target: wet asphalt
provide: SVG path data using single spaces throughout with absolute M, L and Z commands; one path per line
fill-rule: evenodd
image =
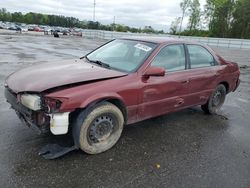
M 88 155 L 80 151 L 75 151 L 55 160 L 46 160 L 37 155 L 40 148 L 48 143 L 55 142 L 54 138 L 47 136 L 40 136 L 22 124 L 6 102 L 3 96 L 4 80 L 7 75 L 21 68 L 34 64 L 80 57 L 104 42 L 104 41 L 72 37 L 57 38 L 40 36 L 0 35 L 0 170 L 0 177 L 1 187 L 179 187 L 230 187 L 235 188 L 250 187 L 250 67 L 245 65 L 250 65 L 250 50 L 239 50 L 223 48 L 214 48 L 229 60 L 237 60 L 242 67 L 241 72 L 241 84 L 237 91 L 228 95 L 225 103 L 219 115 L 212 116 L 204 114 L 199 107 L 190 108 L 185 110 L 152 119 L 125 127 L 121 139 L 110 151 L 97 155 Z

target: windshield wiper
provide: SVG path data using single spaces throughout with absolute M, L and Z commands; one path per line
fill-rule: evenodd
M 93 63 L 105 68 L 110 68 L 110 65 L 99 60 L 91 60 L 87 57 L 85 57 L 89 62 Z
M 110 65 L 101 61 L 97 60 L 91 60 L 91 62 L 106 68 L 110 68 Z

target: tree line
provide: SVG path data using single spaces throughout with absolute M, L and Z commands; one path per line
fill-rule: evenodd
M 180 17 L 178 17 L 171 23 L 170 32 L 172 34 L 179 35 L 212 37 L 241 38 L 250 39 L 250 0 L 206 0 L 206 4 L 202 10 L 199 0 L 183 0 L 180 4 L 181 13 Z M 76 27 L 86 29 L 94 29 L 123 32 L 144 33 L 164 33 L 163 29 L 160 31 L 156 30 L 150 26 L 146 26 L 143 28 L 135 28 L 120 24 L 114 24 L 104 25 L 99 22 L 87 21 L 82 21 L 76 18 L 54 15 L 50 15 L 32 12 L 25 14 L 18 12 L 10 13 L 3 7 L 0 11 L 0 20 L 5 21 L 21 23 L 32 24 L 55 26 L 68 27 Z M 188 16 L 188 26 L 183 30 L 183 20 Z
M 207 0 L 203 10 L 201 8 L 199 0 L 184 0 L 180 3 L 180 7 L 182 12 L 182 16 L 177 18 L 172 22 L 170 30 L 172 34 L 201 36 L 229 38 L 241 38 L 250 39 L 250 0 Z M 185 17 L 188 17 L 188 24 L 186 29 L 182 30 L 182 22 Z
M 120 24 L 114 24 L 104 25 L 99 22 L 87 21 L 80 21 L 79 19 L 72 17 L 61 16 L 55 15 L 50 15 L 30 12 L 26 14 L 22 14 L 21 12 L 16 12 L 12 13 L 8 12 L 5 8 L 1 8 L 0 11 L 0 20 L 6 22 L 6 21 L 11 22 L 19 23 L 34 24 L 40 25 L 57 26 L 72 28 L 75 27 L 85 29 L 95 29 L 113 31 L 124 32 L 145 33 L 164 33 L 162 29 L 161 31 L 156 30 L 150 26 L 146 26 L 143 28 L 135 28 Z

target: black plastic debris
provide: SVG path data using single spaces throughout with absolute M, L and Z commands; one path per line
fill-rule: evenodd
M 39 153 L 38 154 L 44 158 L 47 159 L 55 159 L 60 157 L 74 150 L 78 149 L 75 145 L 71 146 L 61 146 L 57 144 L 49 144 L 45 146 L 39 151 Z
M 53 33 L 53 34 L 55 38 L 59 38 L 59 34 L 56 32 Z

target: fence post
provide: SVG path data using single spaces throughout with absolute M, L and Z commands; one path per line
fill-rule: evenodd
M 242 48 L 243 40 L 241 40 L 240 49 Z

